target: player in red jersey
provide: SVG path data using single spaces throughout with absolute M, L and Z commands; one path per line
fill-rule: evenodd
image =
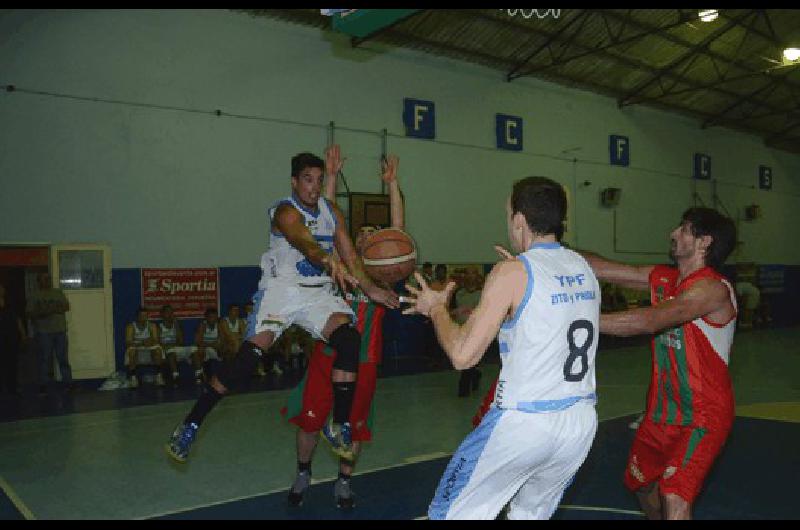
M 652 306 L 601 315 L 600 332 L 621 336 L 652 334 L 652 372 L 644 419 L 636 433 L 630 452 L 624 478 L 625 487 L 635 492 L 649 519 L 691 519 L 693 504 L 712 465 L 725 443 L 734 419 L 734 397 L 728 365 L 737 314 L 736 297 L 733 287 L 718 271 L 736 244 L 736 229 L 732 220 L 709 208 L 690 208 L 683 214 L 680 225 L 671 232 L 671 258 L 676 266 L 631 266 L 609 261 L 590 253 L 582 253 L 600 279 L 639 289 L 650 288 Z
M 335 350 L 320 341 L 315 344 L 304 379 L 290 394 L 287 406 L 280 411 L 288 420 L 298 426 L 297 439 L 298 472 L 288 495 L 288 503 L 292 506 L 300 506 L 311 478 L 311 462 L 321 429 L 325 423 L 332 406 L 333 396 L 331 373 L 336 354 Z M 382 326 L 386 308 L 371 301 L 359 291 L 345 293 L 345 297 L 356 316 L 356 327 L 362 338 L 356 387 L 350 418 L 352 429 L 353 452 L 357 455 L 362 441 L 371 441 L 372 411 L 372 402 L 376 387 L 377 367 L 381 360 L 383 339 Z M 398 157 L 391 155 L 385 160 L 382 178 L 389 187 L 391 224 L 393 228 L 404 229 L 403 202 L 397 179 Z M 339 508 L 353 508 L 354 498 L 350 482 L 356 461 L 340 458 L 339 476 L 334 486 L 334 494 Z M 335 146 L 331 151 L 327 161 L 325 196 L 331 202 L 335 201 L 336 180 L 341 161 L 339 149 Z M 360 254 L 366 237 L 378 228 L 371 226 L 361 228 L 355 243 L 356 251 Z

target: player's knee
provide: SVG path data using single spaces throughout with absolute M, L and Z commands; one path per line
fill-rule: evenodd
M 345 324 L 338 327 L 331 335 L 329 339 L 329 343 L 337 352 L 336 358 L 333 364 L 334 368 L 348 372 L 357 372 L 358 368 L 359 354 L 361 339 L 359 332 L 350 324 Z
M 247 379 L 252 374 L 256 367 L 258 361 L 263 355 L 263 351 L 256 345 L 249 341 L 245 341 L 242 345 L 239 351 L 232 361 L 222 363 L 216 371 L 217 379 L 228 389 L 234 388 Z

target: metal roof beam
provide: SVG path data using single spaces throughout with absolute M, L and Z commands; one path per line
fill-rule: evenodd
M 619 35 L 615 39 L 608 25 L 606 27 L 612 41 L 608 44 L 600 47 L 592 48 L 580 53 L 546 65 L 542 65 L 528 70 L 524 73 L 513 77 L 514 79 L 523 75 L 530 75 L 544 71 L 551 68 L 564 65 L 572 61 L 603 52 L 615 47 L 632 42 L 657 33 L 668 30 L 686 23 L 687 19 L 681 16 L 678 21 L 665 26 L 643 31 L 635 35 L 619 40 Z M 601 14 L 605 21 L 605 14 L 601 12 Z
M 619 107 L 635 103 L 635 97 L 655 82 L 660 80 L 663 76 L 671 72 L 678 66 L 699 53 L 708 48 L 711 43 L 736 26 L 736 20 L 730 20 L 727 24 L 706 36 L 701 42 L 690 47 L 687 52 L 672 60 L 665 66 L 658 69 L 653 76 L 638 85 L 617 101 Z M 747 18 L 755 14 L 755 10 L 750 10 L 745 15 L 741 15 L 736 19 L 742 19 Z
M 583 24 L 588 17 L 589 10 L 582 10 L 579 14 L 575 16 L 566 24 L 556 32 L 549 36 L 545 42 L 512 69 L 506 76 L 507 82 L 521 76 L 518 72 L 526 65 L 545 49 L 550 47 L 550 46 L 559 36 L 565 32 L 576 22 L 580 20 L 584 21 L 579 29 L 583 27 Z M 578 31 L 573 34 L 573 38 L 579 31 Z

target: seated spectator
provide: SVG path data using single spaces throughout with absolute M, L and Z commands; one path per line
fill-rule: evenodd
M 159 369 L 156 378 L 156 384 L 161 387 L 165 384 L 162 372 L 166 367 L 164 354 L 158 340 L 158 331 L 156 325 L 149 321 L 146 308 L 138 308 L 136 320 L 127 325 L 125 334 L 126 348 L 125 355 L 130 389 L 138 388 L 139 383 L 136 372 L 139 364 L 155 364 Z
M 191 362 L 193 349 L 184 345 L 184 337 L 181 325 L 175 317 L 173 308 L 169 305 L 164 305 L 161 310 L 161 321 L 158 325 L 158 332 L 159 342 L 163 350 L 172 374 L 172 383 L 176 384 L 179 376 L 177 365 L 179 361 Z
M 224 360 L 232 359 L 238 351 L 244 339 L 246 331 L 247 325 L 244 319 L 240 318 L 240 307 L 236 304 L 231 304 L 228 309 L 228 315 L 220 321 L 220 329 L 223 335 L 222 354 Z
M 219 360 L 223 345 L 223 336 L 220 331 L 218 314 L 215 308 L 208 308 L 205 312 L 205 318 L 201 323 L 197 330 L 195 338 L 196 348 L 193 358 L 195 371 L 195 378 L 198 385 L 203 383 L 204 367 L 206 361 L 213 359 Z

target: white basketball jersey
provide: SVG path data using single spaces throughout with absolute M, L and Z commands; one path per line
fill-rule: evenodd
M 546 412 L 562 410 L 583 399 L 595 401 L 595 357 L 598 341 L 601 294 L 598 282 L 592 270 L 583 257 L 557 243 L 539 243 L 517 257 L 525 266 L 528 275 L 526 293 L 511 321 L 504 322 L 498 335 L 502 365 L 495 396 L 494 405 L 502 409 L 514 409 L 529 412 Z
M 212 327 L 210 324 L 206 323 L 203 336 L 203 341 L 206 343 L 212 343 L 216 342 L 219 336 L 219 327 L 218 323 Z
M 263 254 L 261 260 L 262 276 L 259 286 L 260 290 L 266 288 L 266 282 L 271 278 L 276 278 L 290 282 L 311 285 L 315 285 L 331 282 L 331 277 L 322 269 L 315 266 L 299 251 L 291 245 L 282 234 L 271 233 L 268 250 Z M 305 224 L 323 250 L 330 253 L 334 250 L 334 235 L 336 227 L 336 219 L 331 206 L 326 199 L 321 197 L 317 204 L 318 212 L 315 213 L 305 208 L 291 196 L 278 202 L 269 209 L 269 219 L 272 224 L 275 212 L 281 204 L 291 204 L 303 215 Z
M 160 331 L 160 335 L 161 343 L 167 345 L 175 345 L 177 342 L 177 323 L 174 321 L 172 327 L 167 327 L 164 322 L 159 323 Z
M 149 322 L 145 324 L 144 329 L 140 329 L 137 322 L 134 322 L 133 325 L 134 331 L 134 335 L 133 339 L 135 344 L 142 344 L 151 337 L 150 328 Z

